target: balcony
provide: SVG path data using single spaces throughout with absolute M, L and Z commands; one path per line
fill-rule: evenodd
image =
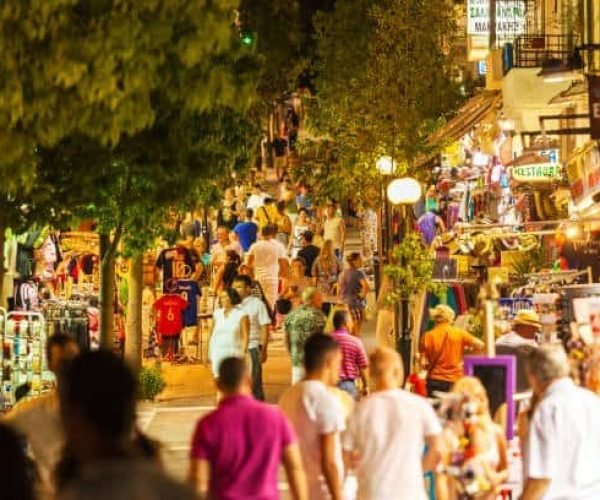
M 578 36 L 571 34 L 565 35 L 520 35 L 514 41 L 514 59 L 512 67 L 519 68 L 530 68 L 541 67 L 550 61 L 564 63 L 568 63 L 573 54 L 578 42 Z

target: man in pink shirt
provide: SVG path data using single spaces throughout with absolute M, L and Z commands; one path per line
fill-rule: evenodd
M 348 330 L 348 313 L 344 310 L 339 310 L 334 313 L 333 320 L 334 331 L 332 336 L 340 346 L 342 357 L 338 387 L 347 392 L 357 401 L 359 395 L 356 383 L 359 377 L 362 381 L 363 395 L 367 395 L 369 384 L 368 360 L 363 343 L 359 338 L 350 334 Z
M 281 462 L 285 469 L 293 500 L 307 500 L 307 485 L 299 449 L 293 429 L 281 411 L 276 407 L 254 400 L 251 395 L 251 384 L 250 375 L 243 358 L 227 358 L 221 364 L 219 370 L 218 387 L 224 396 L 217 409 L 204 417 L 198 422 L 192 441 L 191 461 L 188 479 L 196 488 L 202 498 L 213 498 L 221 500 L 240 500 L 244 499 L 269 500 L 279 500 L 278 483 L 278 470 Z

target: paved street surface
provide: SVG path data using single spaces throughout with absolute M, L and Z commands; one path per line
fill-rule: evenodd
M 167 470 L 177 478 L 184 479 L 187 470 L 191 436 L 198 418 L 214 408 L 215 394 L 212 373 L 207 365 L 195 364 L 172 365 L 168 363 L 163 363 L 163 369 L 168 386 L 159 397 L 157 403 L 141 403 L 138 412 L 139 425 L 141 429 L 162 443 L 164 464 Z M 291 369 L 289 357 L 284 344 L 282 331 L 274 333 L 269 349 L 269 358 L 264 367 L 265 390 L 267 401 L 275 404 L 284 390 L 289 386 Z M 364 323 L 362 334 L 368 353 L 375 347 L 375 320 Z M 358 250 L 358 240 L 351 230 L 347 251 Z M 287 488 L 282 474 L 281 489 L 284 492 Z

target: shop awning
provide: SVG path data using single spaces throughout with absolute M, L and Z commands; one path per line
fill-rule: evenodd
M 502 98 L 500 90 L 484 90 L 467 101 L 459 110 L 454 117 L 431 136 L 430 143 L 450 142 L 459 141 L 468 132 L 474 127 L 488 118 L 500 108 Z
M 572 83 L 569 88 L 559 93 L 550 100 L 548 104 L 568 104 L 572 102 L 577 99 L 586 99 L 588 95 L 588 88 L 586 80 L 580 80 Z
M 438 130 L 430 136 L 429 142 L 432 145 L 459 141 L 474 127 L 485 121 L 495 118 L 496 111 L 501 107 L 502 97 L 500 90 L 484 90 L 471 98 L 459 109 L 455 116 L 446 123 Z M 417 167 L 423 167 L 437 155 L 433 154 L 416 161 Z

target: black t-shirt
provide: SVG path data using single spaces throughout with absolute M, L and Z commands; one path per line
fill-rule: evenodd
M 195 272 L 195 268 L 200 259 L 198 254 L 195 250 L 191 250 L 181 246 L 166 249 L 161 252 L 155 265 L 163 271 L 163 290 L 166 292 L 171 292 L 175 290 L 177 285 L 177 281 L 183 279 L 187 279 Z
M 312 270 L 313 264 L 320 252 L 320 248 L 316 246 L 311 244 L 304 247 L 298 251 L 298 256 L 304 259 L 306 263 L 305 275 L 308 277 L 312 277 Z
M 281 138 L 278 138 L 273 141 L 273 147 L 275 151 L 275 155 L 278 157 L 281 157 L 285 155 L 285 151 L 287 146 L 287 142 L 286 140 Z

